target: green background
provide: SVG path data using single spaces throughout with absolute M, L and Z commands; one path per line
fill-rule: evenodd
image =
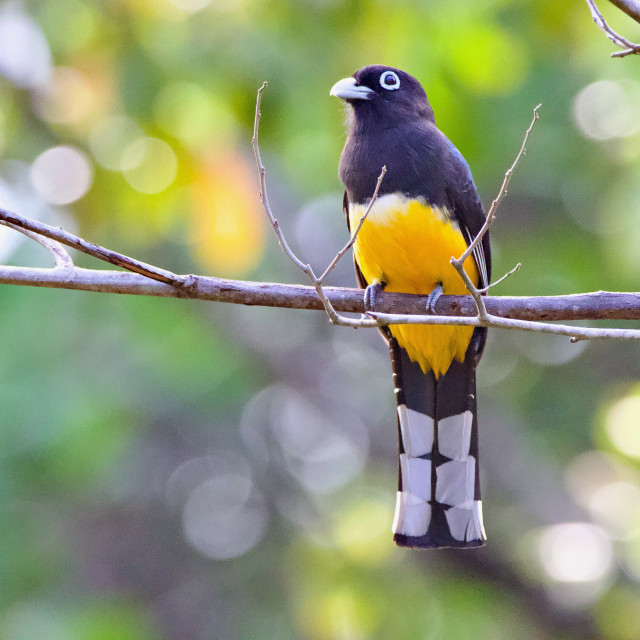
M 478 375 L 483 495 L 489 546 L 473 552 L 397 550 L 391 539 L 397 465 L 394 396 L 386 350 L 376 332 L 331 327 L 322 313 L 5 286 L 0 289 L 0 634 L 6 640 L 225 639 L 605 638 L 631 640 L 640 637 L 640 351 L 634 342 L 569 343 L 565 338 L 493 331 Z M 498 295 L 564 294 L 598 290 L 638 290 L 640 256 L 640 59 L 609 59 L 613 46 L 593 25 L 585 2 L 481 0 L 341 2 L 337 0 L 34 0 L 0 6 L 0 205 L 75 231 L 90 240 L 180 273 L 307 284 L 280 250 L 260 207 L 250 144 L 256 89 L 266 79 L 261 134 L 272 205 L 292 247 L 320 270 L 347 240 L 336 168 L 344 137 L 343 105 L 328 93 L 334 82 L 373 62 L 400 67 L 421 79 L 440 125 L 467 158 L 485 204 L 494 198 L 538 102 L 541 116 L 492 230 L 495 278 L 521 262 L 523 268 L 493 291 Z M 63 144 L 90 169 L 84 195 L 63 203 L 40 185 L 41 154 Z M 8 264 L 49 266 L 44 250 L 9 233 L 0 236 L 1 259 Z M 640 41 L 640 27 L 602 2 L 613 27 Z M 354 280 L 348 257 L 331 277 L 331 284 L 353 286 Z M 76 174 L 63 162 L 52 189 Z M 100 268 L 94 260 L 76 255 L 77 264 Z

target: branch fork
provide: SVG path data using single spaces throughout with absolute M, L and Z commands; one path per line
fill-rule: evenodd
M 338 313 L 325 293 L 323 285 L 325 279 L 356 240 L 357 235 L 373 206 L 377 198 L 380 186 L 387 169 L 383 166 L 377 181 L 372 198 L 368 206 L 351 238 L 338 253 L 320 276 L 316 275 L 311 265 L 300 260 L 290 248 L 278 222 L 271 209 L 268 199 L 266 187 L 266 170 L 262 161 L 259 146 L 259 125 L 261 117 L 261 102 L 263 92 L 267 85 L 265 81 L 258 90 L 257 95 L 252 143 L 260 184 L 260 197 L 263 207 L 272 226 L 283 251 L 296 266 L 307 275 L 315 289 L 331 322 L 336 325 L 349 326 L 354 328 L 374 326 L 381 326 L 379 322 L 372 318 L 362 317 L 358 319 L 349 318 Z
M 496 219 L 496 212 L 500 204 L 508 192 L 508 187 L 516 167 L 522 157 L 526 152 L 526 144 L 535 124 L 539 118 L 540 103 L 533 109 L 533 118 L 525 133 L 521 147 L 512 165 L 506 172 L 498 194 L 492 203 L 483 225 L 478 233 L 462 255 L 458 259 L 452 258 L 451 263 L 460 276 L 475 302 L 478 313 L 477 317 L 482 326 L 491 326 L 493 319 L 488 313 L 483 298 L 483 293 L 489 290 L 491 286 L 497 285 L 520 268 L 519 263 L 492 285 L 490 284 L 484 289 L 478 289 L 474 284 L 464 269 L 464 264 L 473 252 Z

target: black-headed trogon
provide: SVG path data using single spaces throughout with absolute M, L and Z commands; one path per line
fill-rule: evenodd
M 468 165 L 458 150 L 436 126 L 432 108 L 419 81 L 401 70 L 373 64 L 336 83 L 330 93 L 347 102 L 347 137 L 338 172 L 346 188 L 344 206 L 349 228 L 355 230 L 370 201 L 383 164 L 388 168 L 376 200 L 354 243 L 354 258 L 359 286 L 369 287 L 367 299 L 371 304 L 381 287 L 388 291 L 422 294 L 439 293 L 458 295 L 469 293 L 449 260 L 462 254 L 483 225 L 486 217 Z M 393 530 L 397 545 L 426 548 L 482 546 L 485 541 L 478 471 L 478 438 L 475 371 L 485 345 L 486 329 L 460 326 L 392 325 L 383 331 L 391 353 L 398 413 L 399 449 L 399 482 Z M 471 279 L 482 288 L 489 284 L 491 263 L 488 233 L 464 265 Z

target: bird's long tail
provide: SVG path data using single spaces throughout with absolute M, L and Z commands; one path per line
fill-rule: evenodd
M 399 483 L 393 529 L 395 542 L 400 546 L 427 548 L 455 547 L 464 548 L 484 546 L 486 538 L 483 524 L 478 467 L 478 437 L 475 370 L 476 362 L 473 340 L 463 363 L 454 359 L 448 371 L 436 379 L 432 371 L 424 373 L 418 364 L 410 360 L 405 350 L 392 337 L 390 346 L 398 408 L 399 443 Z

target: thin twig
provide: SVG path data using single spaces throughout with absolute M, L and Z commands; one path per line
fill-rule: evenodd
M 542 105 L 538 104 L 533 111 L 533 118 L 528 128 L 525 133 L 521 147 L 512 165 L 506 172 L 499 193 L 493 201 L 487 215 L 484 223 L 477 235 L 469 245 L 463 254 L 457 259 L 452 259 L 451 263 L 457 268 L 461 267 L 481 241 L 494 221 L 496 211 L 503 199 L 507 194 L 508 187 L 514 171 L 522 156 L 526 151 L 526 144 L 536 122 L 539 118 L 538 112 Z
M 70 255 L 62 245 L 56 241 L 21 227 L 15 225 L 0 219 L 1 224 L 22 234 L 38 243 L 48 251 L 52 257 L 56 268 L 71 268 L 75 265 Z
M 259 175 L 260 191 L 260 198 L 265 211 L 278 239 L 280 245 L 284 252 L 297 267 L 305 273 L 312 283 L 323 306 L 330 320 L 333 324 L 355 328 L 380 326 L 378 322 L 371 318 L 365 317 L 354 319 L 342 316 L 335 310 L 323 289 L 323 280 L 347 251 L 348 247 L 341 253 L 340 251 L 319 279 L 315 273 L 311 265 L 300 260 L 289 246 L 269 203 L 266 186 L 266 170 L 261 158 L 259 146 L 259 125 L 261 117 L 261 106 L 262 94 L 268 83 L 264 82 L 257 93 L 252 142 L 252 146 Z M 356 231 L 353 235 L 351 243 L 352 244 L 369 211 L 372 207 L 377 197 L 380 184 L 386 172 L 386 167 L 383 168 L 377 182 L 375 190 L 367 211 L 361 220 Z
M 373 195 L 365 212 L 361 217 L 357 226 L 352 234 L 350 239 L 340 251 L 336 255 L 320 277 L 319 279 L 321 283 L 325 280 L 329 273 L 334 269 L 338 262 L 353 245 L 355 242 L 360 231 L 372 208 L 378 197 L 379 190 L 383 179 L 387 171 L 386 165 L 382 167 L 381 172 L 377 180 Z
M 487 314 L 486 319 L 482 319 L 478 316 L 471 318 L 454 318 L 447 316 L 420 315 L 410 316 L 395 314 L 386 314 L 369 311 L 368 315 L 386 324 L 427 324 L 477 326 L 511 330 L 520 330 L 568 336 L 575 342 L 580 340 L 613 338 L 634 339 L 640 339 L 640 330 L 634 329 L 594 328 L 579 327 L 541 322 L 501 318 Z
M 617 46 L 624 50 L 612 53 L 610 57 L 623 57 L 633 54 L 640 54 L 640 44 L 634 43 L 615 31 L 606 21 L 604 17 L 598 8 L 594 0 L 586 0 L 588 6 L 593 20 L 600 30 Z M 637 20 L 636 16 L 633 12 L 633 7 L 628 3 L 610 1 L 632 17 Z M 624 7 L 618 5 L 623 5 Z
M 309 266 L 300 261 L 290 248 L 280 227 L 278 221 L 275 217 L 271 209 L 267 195 L 266 182 L 266 170 L 262 161 L 259 146 L 259 125 L 261 117 L 261 111 L 260 109 L 263 91 L 267 86 L 266 80 L 258 90 L 257 95 L 252 143 L 255 159 L 259 174 L 260 190 L 260 198 L 264 209 L 275 232 L 280 245 L 285 253 L 295 265 L 307 274 Z
M 56 241 L 64 245 L 69 246 L 94 257 L 157 281 L 176 286 L 185 285 L 186 277 L 177 275 L 171 272 L 137 260 L 85 240 L 58 227 L 53 227 L 43 223 L 0 208 L 0 219 L 19 229 L 23 229 Z
M 451 263 L 457 271 L 474 300 L 476 305 L 479 319 L 483 324 L 488 323 L 490 319 L 484 303 L 482 293 L 472 281 L 464 269 L 464 264 L 485 235 L 495 219 L 496 212 L 503 199 L 507 194 L 509 184 L 515 169 L 523 154 L 525 154 L 527 141 L 539 116 L 538 112 L 542 104 L 538 104 L 533 111 L 533 118 L 525 133 L 521 147 L 512 165 L 506 172 L 501 187 L 488 212 L 483 226 L 464 252 L 458 259 L 452 258 Z
M 463 266 L 459 266 L 454 265 L 468 290 L 473 298 L 476 305 L 477 311 L 478 319 L 484 323 L 489 321 L 489 315 L 486 308 L 482 294 L 477 288 L 467 273 Z
M 481 294 L 486 294 L 492 288 L 496 286 L 505 280 L 512 275 L 521 268 L 521 263 L 517 263 L 512 269 L 504 274 L 504 275 L 494 282 L 483 288 L 477 290 Z

